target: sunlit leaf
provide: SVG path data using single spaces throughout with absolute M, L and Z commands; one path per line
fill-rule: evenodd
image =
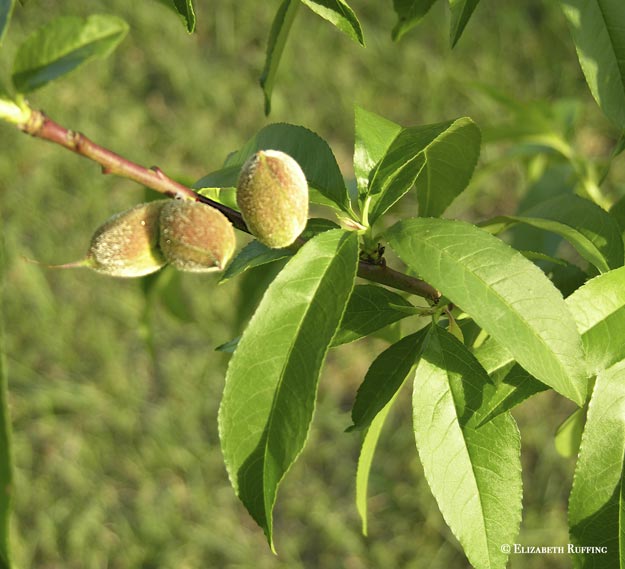
M 272 513 L 279 483 L 300 453 L 306 441 L 315 405 L 318 377 L 329 346 L 341 320 L 354 283 L 358 261 L 358 240 L 356 234 L 334 229 L 318 235 L 305 244 L 271 283 L 248 325 L 229 364 L 219 418 L 222 449 L 232 485 L 248 511 L 265 532 L 273 549 Z
M 576 456 L 579 450 L 586 417 L 586 408 L 577 408 L 558 428 L 556 432 L 554 441 L 557 452 L 562 456 L 566 458 L 570 458 Z
M 477 429 L 474 411 L 479 408 L 484 384 L 490 382 L 486 372 L 463 344 L 439 327 L 434 327 L 417 366 L 414 383 L 413 400 L 413 423 L 417 447 L 426 478 L 445 520 L 461 544 L 472 566 L 478 569 L 505 567 L 507 555 L 501 544 L 514 543 L 520 525 L 522 488 L 520 457 L 520 440 L 517 427 L 509 413 L 502 415 Z
M 625 11 L 620 0 L 559 0 L 569 24 L 582 70 L 594 98 L 607 117 L 622 130 L 625 130 Z
M 586 357 L 590 370 L 596 373 L 609 367 L 625 358 L 625 267 L 621 267 L 590 280 L 567 298 L 566 302 L 574 317 L 581 335 L 586 353 Z
M 85 19 L 74 17 L 59 17 L 30 35 L 19 47 L 14 61 L 12 78 L 16 91 L 23 93 L 30 92 L 73 70 L 90 59 L 106 57 L 113 51 L 125 36 L 128 30 L 128 26 L 125 21 L 117 17 L 108 15 L 93 15 Z
M 373 201 L 369 218 L 372 224 L 415 185 L 416 189 L 420 216 L 440 216 L 451 203 L 466 187 L 473 173 L 480 151 L 480 131 L 471 119 L 465 117 L 453 121 L 420 127 L 412 127 L 403 129 L 391 144 L 373 174 L 370 186 L 369 193 Z
M 580 405 L 584 403 L 587 386 L 587 374 L 583 359 L 582 343 L 574 321 L 561 295 L 539 268 L 500 240 L 472 225 L 465 222 L 426 218 L 416 218 L 398 222 L 386 234 L 391 246 L 408 266 L 473 318 L 476 323 L 507 349 L 530 374 Z
M 402 130 L 401 126 L 374 113 L 365 110 L 360 107 L 355 106 L 355 133 L 354 168 L 359 194 L 366 194 L 369 183 L 369 175 L 375 166 L 382 158 L 397 135 Z
M 351 39 L 364 46 L 364 40 L 362 30 L 359 22 L 355 14 L 348 4 L 343 0 L 301 0 L 301 2 L 307 6 L 314 12 L 331 23 L 340 30 L 348 35 Z
M 625 408 L 625 362 L 620 362 L 597 376 L 590 401 L 569 501 L 569 524 L 571 541 L 575 546 L 602 547 L 606 549 L 596 554 L 577 552 L 574 556 L 578 566 L 591 567 L 622 567 L 625 561 L 623 540 L 625 512 L 624 504 Z

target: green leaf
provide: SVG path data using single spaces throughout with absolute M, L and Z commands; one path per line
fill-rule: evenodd
M 495 383 L 499 383 L 516 363 L 511 353 L 503 346 L 497 342 L 490 336 L 478 347 L 473 350 L 473 354 Z
M 622 340 L 625 335 L 625 268 L 621 268 L 591 279 L 565 300 L 572 314 L 582 339 L 586 354 L 586 360 L 590 371 L 594 373 L 602 371 L 625 358 L 625 346 Z M 530 375 L 521 366 L 515 365 L 511 353 L 493 340 L 490 339 L 475 351 L 475 355 L 494 381 L 496 388 L 494 393 L 485 397 L 485 402 L 480 411 L 483 417 L 482 422 L 486 422 L 501 413 L 511 409 L 532 395 L 546 389 L 545 385 Z
M 355 133 L 354 168 L 359 194 L 366 194 L 369 183 L 369 174 L 387 151 L 390 145 L 402 129 L 401 126 L 374 113 L 367 111 L 360 107 L 355 106 Z
M 203 187 L 197 191 L 197 193 L 210 199 L 216 202 L 224 205 L 236 211 L 240 211 L 236 199 L 236 187 Z M 205 177 L 207 178 L 217 173 L 213 173 Z
M 230 188 L 235 189 L 236 187 L 240 170 L 242 164 L 234 164 L 236 165 L 227 166 L 204 176 L 194 183 L 192 187 L 201 193 L 205 190 L 226 189 Z
M 12 79 L 17 92 L 27 93 L 35 90 L 93 58 L 103 58 L 109 55 L 121 41 L 128 31 L 128 26 L 124 20 L 110 15 L 93 15 L 85 19 L 74 17 L 65 17 L 57 18 L 28 37 L 19 47 L 14 62 Z
M 4 352 L 4 320 L 3 309 L 5 265 L 4 244 L 1 227 L 0 230 L 0 568 L 5 569 L 12 568 L 9 539 L 9 531 L 11 508 L 12 474 L 11 443 L 11 427 L 7 395 L 7 376 Z
M 576 567 L 622 567 L 625 560 L 623 539 L 625 511 L 624 488 L 625 418 L 625 362 L 620 362 L 597 376 L 589 405 L 586 424 L 583 434 L 569 501 L 569 525 L 571 542 L 577 546 L 601 546 L 607 549 L 599 554 L 575 553 Z
M 451 22 L 450 35 L 451 47 L 453 48 L 461 37 L 465 27 L 479 2 L 479 0 L 449 0 L 449 2 L 451 13 Z
M 557 234 L 569 241 L 581 256 L 602 272 L 606 272 L 613 268 L 623 266 L 624 252 L 620 229 L 613 217 L 591 201 L 572 195 L 567 195 L 549 199 L 528 210 L 522 216 L 500 216 L 484 222 L 479 225 L 497 234 L 517 223 L 521 223 Z
M 344 0 L 302 0 L 300 1 L 318 15 L 330 22 L 341 31 L 345 33 L 352 39 L 363 46 L 365 45 L 362 30 L 359 22 L 354 12 Z
M 625 130 L 625 13 L 621 0 L 559 0 L 569 24 L 582 70 L 594 98 L 607 117 L 621 130 Z
M 356 506 L 362 522 L 362 533 L 366 536 L 368 531 L 367 526 L 367 499 L 369 476 L 376 447 L 384 424 L 392 406 L 399 392 L 398 390 L 386 405 L 375 417 L 364 433 L 358 462 L 356 478 Z
M 13 0 L 0 0 L 0 46 L 1 46 L 5 34 L 8 27 L 12 12 L 14 4 Z
M 589 369 L 593 374 L 605 369 L 625 358 L 625 284 L 625 266 L 617 269 L 591 279 L 567 298 L 566 302 L 575 320 L 582 337 Z
M 256 240 L 252 240 L 244 247 L 239 252 L 229 265 L 223 274 L 219 282 L 222 283 L 252 268 L 271 263 L 278 260 L 285 259 L 295 254 L 295 250 L 291 248 L 283 248 L 277 249 L 268 247 Z M 307 223 L 306 227 L 300 236 L 304 239 L 307 240 L 324 231 L 338 228 L 339 226 L 330 220 L 322 218 L 310 218 Z
M 349 427 L 348 431 L 365 429 L 370 426 L 373 420 L 392 399 L 400 389 L 422 351 L 429 331 L 428 327 L 405 337 L 385 350 L 374 360 L 358 390 L 351 414 L 353 425 Z
M 400 320 L 411 315 L 401 308 L 412 308 L 411 304 L 400 295 L 385 288 L 375 285 L 356 285 L 353 290 L 339 329 L 331 345 L 336 346 L 357 340 Z
M 465 222 L 436 219 L 415 218 L 402 221 L 394 225 L 386 234 L 390 245 L 407 265 L 473 318 L 475 322 L 511 353 L 520 365 L 535 377 L 582 406 L 587 388 L 587 374 L 583 359 L 582 343 L 574 321 L 561 295 L 540 269 L 506 244 L 484 231 Z
M 251 268 L 259 266 L 292 256 L 294 252 L 288 248 L 278 249 L 270 248 L 256 240 L 253 240 L 244 247 L 231 262 L 224 273 L 219 282 L 222 283 Z
M 13 98 L 8 92 L 4 85 L 0 81 L 0 120 L 8 122 L 19 126 L 27 123 L 31 116 L 32 111 L 25 100 L 20 96 Z
M 580 446 L 586 418 L 586 408 L 577 408 L 558 428 L 556 432 L 554 441 L 557 452 L 565 458 L 570 458 L 577 455 Z
M 188 33 L 192 33 L 195 31 L 196 21 L 195 11 L 192 0 L 156 0 L 160 3 L 170 8 L 178 14 L 186 28 Z
M 548 386 L 531 375 L 524 369 L 520 365 L 516 364 L 510 370 L 500 381 L 485 389 L 484 401 L 479 410 L 480 426 L 490 421 L 494 418 L 509 411 L 532 396 L 548 389 Z
M 484 392 L 484 398 L 478 411 L 479 419 L 481 425 L 510 410 L 535 394 L 548 389 L 546 385 L 536 379 L 516 363 L 508 350 L 492 338 L 488 338 L 482 345 L 472 352 L 476 358 L 488 373 L 492 383 L 486 386 Z
M 278 485 L 303 448 L 307 437 L 315 404 L 318 377 L 328 349 L 341 319 L 354 283 L 358 261 L 358 239 L 356 234 L 333 230 L 320 234 L 306 243 L 272 282 L 244 333 L 228 367 L 225 389 L 219 413 L 220 435 L 224 457 L 232 485 L 250 514 L 263 529 L 273 550 L 272 516 Z
M 502 552 L 501 544 L 514 543 L 520 525 L 522 488 L 520 456 L 520 439 L 517 427 L 509 414 L 501 415 L 480 428 L 476 428 L 474 412 L 479 406 L 483 387 L 489 381 L 486 373 L 466 347 L 440 327 L 434 327 L 417 366 L 413 395 L 413 419 L 416 444 L 426 478 L 445 520 L 462 546 L 470 562 L 475 569 L 505 567 L 508 554 Z
M 301 126 L 284 123 L 276 123 L 264 127 L 239 150 L 229 157 L 219 174 L 221 185 L 236 187 L 240 169 L 247 159 L 259 150 L 269 149 L 280 150 L 288 154 L 298 162 L 305 174 L 310 188 L 325 198 L 323 205 L 331 204 L 344 212 L 351 213 L 351 207 L 348 192 L 340 170 L 332 151 L 326 141 L 313 132 Z M 202 178 L 195 185 L 204 186 L 206 179 Z M 311 201 L 318 203 L 313 194 L 311 194 Z M 216 176 L 215 173 L 208 176 Z
M 613 204 L 609 211 L 610 215 L 614 218 L 618 225 L 625 242 L 625 196 L 619 199 L 618 201 Z
M 233 322 L 233 329 L 238 332 L 242 330 L 255 311 L 270 284 L 285 266 L 289 259 L 285 258 L 273 262 L 255 267 L 246 271 L 237 279 L 238 291 L 235 308 L 235 316 Z
M 230 354 L 234 353 L 240 341 L 241 336 L 236 337 L 231 340 L 220 345 L 215 348 L 215 351 L 226 353 L 230 353 Z
M 182 322 L 195 322 L 196 319 L 186 296 L 182 288 L 182 273 L 176 270 L 172 267 L 166 267 L 157 273 L 156 272 L 157 280 L 153 291 L 169 314 Z
M 466 187 L 471 177 L 479 156 L 480 144 L 480 131 L 471 119 L 465 117 L 453 121 L 420 127 L 414 127 L 403 129 L 391 144 L 375 172 L 370 187 L 373 204 L 369 217 L 372 224 L 403 196 L 412 186 L 416 184 L 419 213 L 422 217 L 441 215 L 450 204 Z
M 356 285 L 353 289 L 340 325 L 333 340 L 331 347 L 336 347 L 359 339 L 385 329 L 390 325 L 415 313 L 404 310 L 414 307 L 400 295 L 377 285 Z M 229 349 L 219 350 L 233 352 L 238 342 L 238 337 L 224 344 Z
M 399 41 L 405 33 L 418 24 L 437 0 L 393 0 L 393 4 L 398 20 L 392 32 L 392 40 Z
M 263 91 L 265 103 L 265 115 L 268 116 L 271 111 L 271 98 L 277 72 L 287 39 L 300 4 L 299 0 L 283 0 L 277 11 L 273 21 L 268 41 L 265 63 L 260 79 L 260 84 Z

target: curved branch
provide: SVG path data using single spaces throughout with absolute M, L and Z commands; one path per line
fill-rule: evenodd
M 199 194 L 192 189 L 173 180 L 157 167 L 146 168 L 127 159 L 95 143 L 84 135 L 78 132 L 66 129 L 48 117 L 41 111 L 33 110 L 28 121 L 19 125 L 20 130 L 34 137 L 52 142 L 94 161 L 101 165 L 103 174 L 112 174 L 131 179 L 143 185 L 172 198 L 194 200 L 211 206 L 219 210 L 230 220 L 234 227 L 246 233 L 250 233 L 240 213 L 226 206 Z M 437 303 L 441 296 L 440 292 L 424 281 L 397 271 L 386 266 L 363 261 L 359 263 L 358 277 L 420 296 Z M 295 246 L 301 246 L 305 241 L 298 241 Z

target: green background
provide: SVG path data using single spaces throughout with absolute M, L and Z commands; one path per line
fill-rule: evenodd
M 319 402 L 308 446 L 282 485 L 275 515 L 276 558 L 230 488 L 219 447 L 216 416 L 228 357 L 213 349 L 240 333 L 241 301 L 247 294 L 238 278 L 218 286 L 216 276 L 182 275 L 183 298 L 194 318 L 185 323 L 158 305 L 153 315 L 154 357 L 146 347 L 145 302 L 140 281 L 110 279 L 84 270 L 55 271 L 27 262 L 62 263 L 83 257 L 93 230 L 112 214 L 144 200 L 144 189 L 129 181 L 102 175 L 94 164 L 0 124 L 0 204 L 8 267 L 4 306 L 15 463 L 13 543 L 17 566 L 51 569 L 107 568 L 284 567 L 409 568 L 466 567 L 466 560 L 435 506 L 416 456 L 408 390 L 403 391 L 383 433 L 370 481 L 369 538 L 362 538 L 353 496 L 360 435 L 345 432 L 355 392 L 371 361 L 388 344 L 378 339 L 333 349 L 321 377 Z M 51 16 L 111 12 L 128 20 L 132 31 L 109 60 L 89 63 L 70 76 L 31 95 L 30 102 L 60 123 L 141 164 L 155 165 L 188 184 L 220 166 L 227 155 L 267 123 L 282 121 L 305 125 L 329 141 L 345 176 L 352 179 L 353 107 L 354 103 L 404 125 L 427 124 L 469 115 L 482 127 L 500 119 L 503 110 L 474 86 L 477 80 L 523 100 L 576 97 L 583 106 L 575 141 L 581 153 L 606 157 L 614 134 L 594 104 L 583 79 L 564 17 L 555 3 L 530 1 L 503 7 L 483 0 L 454 51 L 449 50 L 449 16 L 442 2 L 397 45 L 389 39 L 394 23 L 391 1 L 352 1 L 363 26 L 367 46 L 365 50 L 305 8 L 300 9 L 278 74 L 270 119 L 264 118 L 259 79 L 275 3 L 197 0 L 198 32 L 190 37 L 174 14 L 156 2 L 93 1 L 85 3 L 30 0 L 16 9 L 0 55 L 0 69 L 7 77 L 17 44 Z M 572 406 L 552 392 L 538 395 L 515 412 L 522 433 L 525 507 L 519 544 L 559 546 L 567 544 L 566 505 L 574 463 L 555 454 L 552 435 Z M 446 214 L 476 221 L 498 213 L 512 214 L 527 188 L 522 168 L 513 165 L 489 177 L 479 177 Z M 510 566 L 521 568 L 570 567 L 566 555 L 512 556 Z M 482 152 L 482 165 L 499 157 L 501 148 L 487 145 Z M 611 190 L 618 195 L 624 170 L 614 169 Z M 415 212 L 414 201 L 407 200 L 403 214 Z

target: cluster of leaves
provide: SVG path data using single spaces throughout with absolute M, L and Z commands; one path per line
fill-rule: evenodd
M 607 567 L 623 563 L 620 545 L 625 434 L 625 330 L 624 201 L 613 205 L 600 189 L 608 168 L 596 169 L 573 154 L 565 136 L 554 136 L 552 112 L 505 101 L 517 120 L 503 130 L 487 130 L 485 140 L 512 140 L 529 153 L 551 149 L 570 163 L 575 180 L 562 195 L 552 195 L 516 215 L 500 216 L 477 225 L 440 218 L 467 187 L 479 158 L 483 134 L 469 117 L 407 128 L 359 107 L 355 109 L 354 189 L 345 182 L 329 144 L 307 128 L 283 123 L 266 126 L 226 160 L 222 168 L 195 183 L 198 192 L 235 210 L 233 192 L 239 169 L 257 149 L 280 149 L 299 161 L 311 188 L 311 202 L 335 210 L 341 226 L 326 219 L 311 219 L 300 250 L 272 250 L 253 240 L 233 261 L 222 277 L 227 280 L 261 264 L 279 268 L 241 337 L 227 344 L 223 351 L 233 351 L 219 414 L 222 448 L 232 486 L 273 547 L 272 513 L 280 483 L 304 447 L 311 426 L 320 372 L 329 349 L 379 332 L 399 321 L 410 322 L 413 332 L 392 343 L 372 363 L 356 395 L 349 431 L 363 433 L 356 492 L 365 534 L 367 481 L 381 430 L 399 390 L 411 379 L 416 447 L 430 488 L 446 521 L 474 567 L 504 567 L 508 556 L 500 546 L 516 541 L 522 510 L 520 436 L 510 410 L 536 393 L 551 388 L 580 407 L 559 431 L 558 445 L 566 455 L 579 454 L 569 508 L 571 539 L 576 545 L 608 547 L 597 564 Z M 56 21 L 32 35 L 18 50 L 12 74 L 15 96 L 0 96 L 0 116 L 21 125 L 27 110 L 21 97 L 92 57 L 108 55 L 127 31 L 124 22 L 110 16 L 95 16 L 84 21 L 70 18 Z M 561 0 L 594 99 L 622 133 L 625 129 L 625 14 L 610 0 Z M 378 243 L 387 243 L 409 270 L 441 291 L 443 299 L 424 306 L 382 286 L 356 282 L 360 262 L 385 267 Z M 300 0 L 283 0 L 273 23 L 262 81 L 267 113 L 279 61 Z M 561 259 L 557 249 L 533 250 L 518 242 L 514 248 L 494 235 L 522 224 L 563 238 L 577 255 Z M 353 10 L 343 1 L 300 1 L 364 46 L 362 30 Z M 392 36 L 398 40 L 425 16 L 435 0 L 393 3 L 399 19 Z M 478 2 L 449 0 L 452 13 L 451 42 L 455 46 Z M 392 222 L 393 207 L 408 194 L 414 194 L 419 216 Z M 196 19 L 190 0 L 169 2 L 192 32 Z M 13 3 L 0 3 L 0 41 Z M 0 473 L 5 488 L 11 473 L 4 453 Z M 598 562 L 590 553 L 577 553 L 581 564 Z M 6 530 L 0 548 L 9 567 Z M 5 529 L 9 509 L 4 499 L 0 504 Z M 2 411 L 3 438 L 9 437 Z M 612 153 L 614 159 L 624 146 L 620 142 Z

